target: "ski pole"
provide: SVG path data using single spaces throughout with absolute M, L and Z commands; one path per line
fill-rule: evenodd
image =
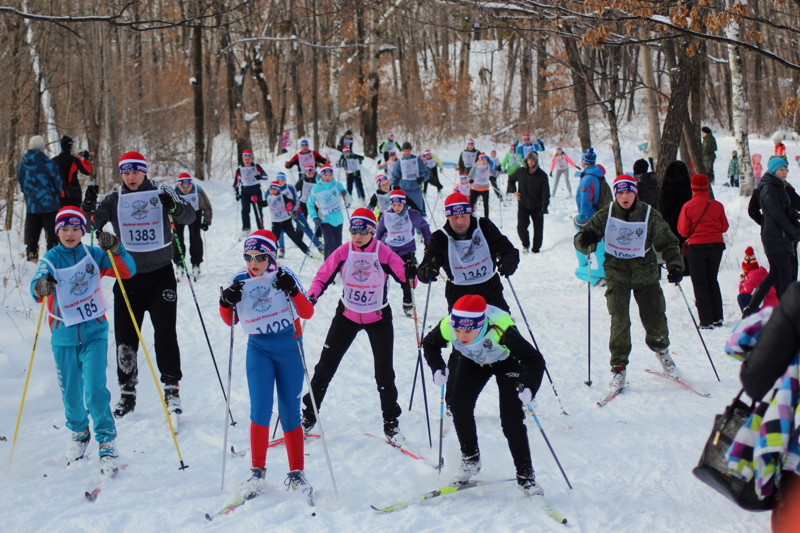
M 333 486 L 338 499 L 340 499 L 339 493 L 332 467 L 326 439 L 320 415 L 318 409 L 310 378 L 302 344 L 300 332 L 298 331 L 294 314 L 294 306 L 287 293 L 286 298 L 290 315 L 290 320 L 294 331 L 294 335 L 303 366 L 305 379 L 308 388 L 312 406 L 316 418 L 320 428 L 320 434 L 328 468 Z
M 414 321 L 418 355 L 418 362 L 417 367 L 420 371 L 420 376 L 422 383 L 423 397 L 429 441 L 429 445 L 432 449 L 432 438 L 430 424 L 430 420 L 428 408 L 426 388 L 422 358 L 422 344 L 419 329 L 419 325 L 416 305 L 414 293 L 414 288 L 410 286 L 412 301 L 413 317 Z M 409 285 L 412 283 L 408 280 Z
M 40 330 L 43 319 L 46 303 L 46 298 L 43 298 L 39 313 L 31 355 L 25 380 L 13 437 L 8 462 L 8 469 L 10 469 L 12 463 L 22 415 L 28 387 L 32 370 Z
M 298 275 L 302 272 L 304 265 L 308 256 L 308 254 L 304 254 L 303 260 L 302 260 L 300 268 L 298 270 Z
M 555 461 L 569 488 L 573 490 L 573 488 L 557 456 L 548 438 L 545 433 L 543 428 L 534 410 L 532 403 L 528 403 L 526 406 L 539 429 Z
M 415 373 L 414 378 L 412 384 L 412 389 L 410 397 L 409 406 L 408 410 L 410 411 L 412 407 L 417 377 L 422 362 L 421 358 L 418 353 L 417 363 L 415 369 Z M 428 283 L 428 287 L 427 291 L 426 300 L 423 316 L 422 331 L 424 336 L 428 310 L 429 301 L 430 297 L 431 283 Z
M 591 371 L 591 280 L 590 275 L 591 263 L 591 259 L 590 255 L 587 255 L 587 332 L 587 379 L 584 383 L 588 386 L 592 386 Z
M 136 332 L 152 376 L 156 385 L 156 390 L 159 390 L 160 386 L 146 345 L 144 341 L 138 324 L 136 320 L 126 291 L 122 282 L 122 279 L 117 266 L 114 261 L 112 252 L 107 250 L 108 257 L 111 262 L 120 291 L 123 297 L 130 316 L 130 318 Z M 189 467 L 184 463 L 177 439 L 174 427 L 163 395 L 158 394 L 163 409 L 178 456 L 180 464 L 180 471 Z
M 181 264 L 186 275 L 193 298 L 211 357 L 213 364 L 224 399 L 228 404 L 228 399 L 226 394 L 210 340 L 207 331 L 199 304 L 196 295 L 190 273 L 186 264 L 183 250 L 177 234 L 174 222 L 171 214 L 168 215 L 172 230 L 173 238 L 175 241 L 181 260 Z M 229 410 L 229 414 L 231 421 L 231 425 L 235 426 L 236 422 Z
M 222 464 L 221 482 L 220 491 L 224 491 L 224 485 L 227 453 L 228 431 L 228 425 L 227 421 L 230 410 L 230 395 L 225 395 L 226 401 L 226 413 L 224 417 L 224 438 L 222 450 L 223 459 Z M 232 312 L 230 334 L 230 345 L 228 367 L 228 374 L 227 378 L 228 390 L 230 393 L 232 378 L 232 363 L 234 347 L 234 332 L 237 319 L 235 304 L 232 308 Z M 222 287 L 220 287 L 220 293 L 222 293 Z M 225 393 L 223 388 L 223 394 Z
M 513 285 L 509 277 L 506 277 L 506 281 L 511 289 L 530 336 L 537 351 L 540 351 L 524 311 L 522 307 Z M 561 410 L 561 414 L 568 415 L 563 406 L 548 369 L 545 364 L 545 373 L 551 385 L 552 390 Z
M 443 456 L 443 429 L 445 414 L 445 385 L 442 384 L 440 394 L 440 406 L 439 413 L 440 417 L 439 448 L 439 453 L 437 467 L 440 475 L 444 465 Z
M 431 209 L 430 205 L 427 199 L 427 197 L 423 192 L 423 197 L 424 203 L 428 212 L 429 213 L 430 213 L 431 220 L 435 226 L 438 226 L 435 216 L 435 211 Z
M 253 207 L 257 223 L 259 229 L 264 229 L 262 216 L 261 216 L 259 204 L 260 198 L 256 195 L 252 195 L 250 199 L 252 204 L 255 206 Z
M 700 339 L 706 354 L 708 358 L 717 380 L 720 381 L 720 378 L 718 374 L 705 342 L 697 323 L 694 315 L 691 310 L 690 305 L 680 284 L 679 283 L 674 284 L 678 287 L 685 303 L 688 311 L 692 319 L 692 321 Z

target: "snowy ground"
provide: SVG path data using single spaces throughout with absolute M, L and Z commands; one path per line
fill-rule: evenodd
M 187 282 L 179 284 L 179 337 L 182 353 L 184 414 L 178 439 L 187 469 L 182 471 L 145 358 L 141 356 L 139 401 L 135 412 L 118 422 L 121 461 L 129 465 L 92 505 L 82 495 L 97 479 L 96 442 L 89 447 L 90 459 L 64 468 L 62 454 L 68 440 L 46 327 L 39 339 L 13 464 L 1 474 L 0 503 L 4 531 L 249 531 L 267 528 L 283 531 L 478 531 L 563 530 L 509 484 L 488 486 L 383 516 L 370 510 L 368 504 L 385 505 L 448 483 L 460 459 L 454 431 L 444 441 L 445 470 L 440 474 L 362 433 L 381 433 L 382 427 L 368 341 L 362 334 L 343 361 L 323 405 L 322 418 L 341 499 L 335 496 L 320 440 L 307 443 L 306 473 L 317 493 L 316 515 L 297 497 L 285 493 L 286 450 L 275 447 L 268 452 L 269 491 L 228 516 L 207 524 L 203 513 L 217 511 L 232 499 L 236 485 L 249 475 L 249 459 L 228 458 L 224 492 L 220 492 L 224 403 Z M 711 398 L 702 398 L 643 371 L 659 364 L 643 343 L 643 329 L 634 317 L 633 347 L 626 391 L 604 409 L 596 406 L 608 379 L 608 321 L 602 289 L 592 289 L 592 388 L 585 386 L 587 289 L 573 274 L 577 261 L 572 247 L 574 202 L 562 187 L 552 202 L 541 255 L 524 255 L 518 272 L 512 278 L 568 416 L 563 416 L 546 378 L 538 395 L 540 420 L 575 489 L 569 491 L 534 423 L 528 424 L 537 477 L 553 506 L 570 519 L 568 529 L 592 532 L 617 531 L 767 531 L 768 515 L 742 512 L 691 475 L 715 416 L 738 390 L 738 364 L 724 356 L 722 346 L 739 313 L 735 298 L 744 247 L 754 245 L 764 263 L 756 226 L 746 215 L 746 201 L 721 185 L 728 159 L 717 164 L 717 198 L 726 204 L 731 227 L 720 278 L 725 304 L 726 328 L 703 333 L 722 381 L 717 383 L 678 288 L 663 282 L 674 357 L 684 375 Z M 35 267 L 19 258 L 23 248 L 19 234 L 6 232 L 0 257 L 3 286 L 0 295 L 0 423 L 0 457 L 8 457 L 39 310 L 29 297 L 28 284 Z M 230 333 L 216 314 L 219 290 L 241 266 L 240 215 L 226 179 L 204 185 L 214 201 L 214 223 L 205 236 L 208 244 L 203 278 L 194 286 L 221 373 L 226 376 Z M 483 458 L 483 480 L 513 477 L 514 469 L 498 420 L 496 387 L 490 383 L 479 400 L 476 414 Z M 402 407 L 407 409 L 416 358 L 413 320 L 400 316 L 401 291 L 394 285 L 389 294 L 395 312 L 395 366 Z M 439 403 L 426 368 L 428 402 L 435 448 L 428 448 L 425 414 L 418 388 L 413 409 L 401 416 L 401 426 L 413 450 L 435 461 Z M 248 399 L 244 370 L 245 337 L 237 328 L 233 364 L 232 412 L 239 424 L 229 432 L 229 445 L 248 448 Z M 335 307 L 336 290 L 329 291 L 306 326 L 305 345 L 309 366 L 315 365 Z M 517 245 L 515 207 L 499 208 L 492 197 L 492 218 Z M 428 330 L 445 312 L 442 282 L 431 289 Z M 428 192 L 436 223 L 441 226 L 443 197 Z M 300 277 L 307 286 L 321 262 L 307 260 Z M 283 263 L 297 271 L 303 257 L 291 246 Z M 118 396 L 113 356 L 107 371 L 113 403 Z M 458 146 L 439 151 L 443 160 L 454 161 Z M 143 335 L 152 350 L 152 328 L 146 322 Z M 720 139 L 720 154 L 730 153 L 730 139 Z M 517 319 L 522 321 L 510 290 L 505 291 Z M 682 283 L 687 299 L 693 301 L 690 279 Z M 420 310 L 425 299 L 425 286 L 416 292 Z M 449 169 L 444 180 L 448 193 L 453 173 Z M 599 161 L 611 169 L 610 157 Z

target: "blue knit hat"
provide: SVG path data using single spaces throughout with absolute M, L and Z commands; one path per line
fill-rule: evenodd
M 773 174 L 782 167 L 788 167 L 786 161 L 782 158 L 778 156 L 774 156 L 769 160 L 768 165 L 768 171 Z
M 595 165 L 597 159 L 597 155 L 592 147 L 584 151 L 582 157 L 582 163 L 589 165 Z

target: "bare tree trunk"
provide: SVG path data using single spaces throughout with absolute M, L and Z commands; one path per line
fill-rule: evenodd
M 289 63 L 290 73 L 295 101 L 294 105 L 295 109 L 295 124 L 298 138 L 305 137 L 306 133 L 305 126 L 305 121 L 303 109 L 302 91 L 301 90 L 298 66 L 300 60 L 299 55 L 299 51 L 297 42 L 291 42 L 290 60 Z M 311 66 L 316 72 L 316 63 Z
M 203 61 L 202 28 L 197 24 L 192 30 L 192 51 L 193 81 L 192 86 L 194 102 L 193 110 L 194 114 L 194 173 L 195 177 L 201 180 L 205 180 L 205 121 L 204 98 L 203 69 Z
M 244 86 L 245 78 L 242 74 L 247 67 L 241 68 L 242 72 L 238 71 L 239 63 L 231 46 L 231 36 L 227 30 L 223 33 L 220 45 L 222 49 L 228 49 L 225 53 L 228 109 L 229 113 L 229 126 L 231 134 L 237 146 L 237 158 L 240 162 L 242 150 L 252 150 L 249 125 L 244 116 Z
M 522 38 L 520 45 L 520 95 L 518 116 L 520 121 L 524 123 L 527 132 L 531 132 L 531 117 L 529 113 L 531 107 L 530 102 L 533 89 L 532 84 L 532 74 L 531 47 L 528 38 Z
M 4 154 L 3 163 L 0 167 L 0 176 L 5 181 L 4 188 L 5 211 L 4 230 L 11 231 L 13 224 L 14 206 L 17 187 L 16 170 L 13 165 L 18 158 L 17 128 L 20 122 L 20 113 L 22 108 L 20 104 L 20 86 L 16 83 L 10 83 L 9 86 L 11 99 L 9 113 L 8 129 L 6 133 L 6 147 Z M 11 45 L 10 56 L 12 60 L 12 69 L 9 73 L 12 80 L 22 80 L 22 51 L 20 46 L 21 42 L 22 25 L 18 19 L 9 19 L 7 22 L 11 37 L 10 41 Z
M 24 20 L 26 27 L 25 40 L 31 56 L 32 66 L 33 71 L 38 83 L 42 108 L 45 123 L 44 136 L 48 145 L 57 145 L 59 138 L 58 132 L 56 124 L 55 110 L 52 103 L 51 96 L 42 67 L 40 57 L 34 37 L 33 31 L 30 20 L 26 18 Z M 28 12 L 27 0 L 23 0 L 22 7 L 24 11 Z
M 505 87 L 502 108 L 503 121 L 510 121 L 511 98 L 516 70 L 516 64 L 519 46 L 515 43 L 519 43 L 519 39 L 511 38 L 508 42 L 507 73 L 505 81 Z
M 546 78 L 546 44 L 547 42 L 545 34 L 539 34 L 536 40 L 536 69 L 534 77 L 536 81 L 536 96 L 535 100 L 536 120 L 536 129 L 543 129 L 548 122 L 547 117 L 547 107 L 544 103 L 546 94 L 545 90 Z
M 655 84 L 651 51 L 648 46 L 644 44 L 640 46 L 641 72 L 643 81 L 645 86 L 644 91 L 643 103 L 647 112 L 649 140 L 647 152 L 654 157 L 658 155 L 661 138 L 660 133 L 660 124 L 658 108 L 658 99 Z M 647 33 L 642 31 L 643 37 Z
M 582 61 L 575 42 L 567 37 L 563 38 L 571 70 L 573 84 L 572 87 L 578 121 L 577 133 L 581 144 L 581 149 L 585 150 L 591 147 L 591 136 L 588 111 L 588 101 L 586 87 L 586 81 L 583 74 Z
M 733 91 L 730 96 L 733 112 L 734 137 L 736 142 L 739 162 L 740 196 L 749 196 L 753 189 L 753 176 L 748 139 L 748 132 L 746 119 L 747 107 L 742 80 L 742 59 L 738 47 L 727 44 Z M 728 38 L 736 41 L 740 40 L 740 26 L 737 20 L 732 18 L 729 22 L 726 31 Z M 732 4 L 741 5 L 737 0 L 726 0 L 726 6 L 729 10 L 735 8 Z

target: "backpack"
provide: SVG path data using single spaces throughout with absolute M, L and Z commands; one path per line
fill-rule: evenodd
M 600 177 L 598 178 L 600 189 L 598 203 L 594 206 L 596 210 L 603 206 L 607 206 L 614 200 L 613 195 L 610 187 L 604 177 Z

